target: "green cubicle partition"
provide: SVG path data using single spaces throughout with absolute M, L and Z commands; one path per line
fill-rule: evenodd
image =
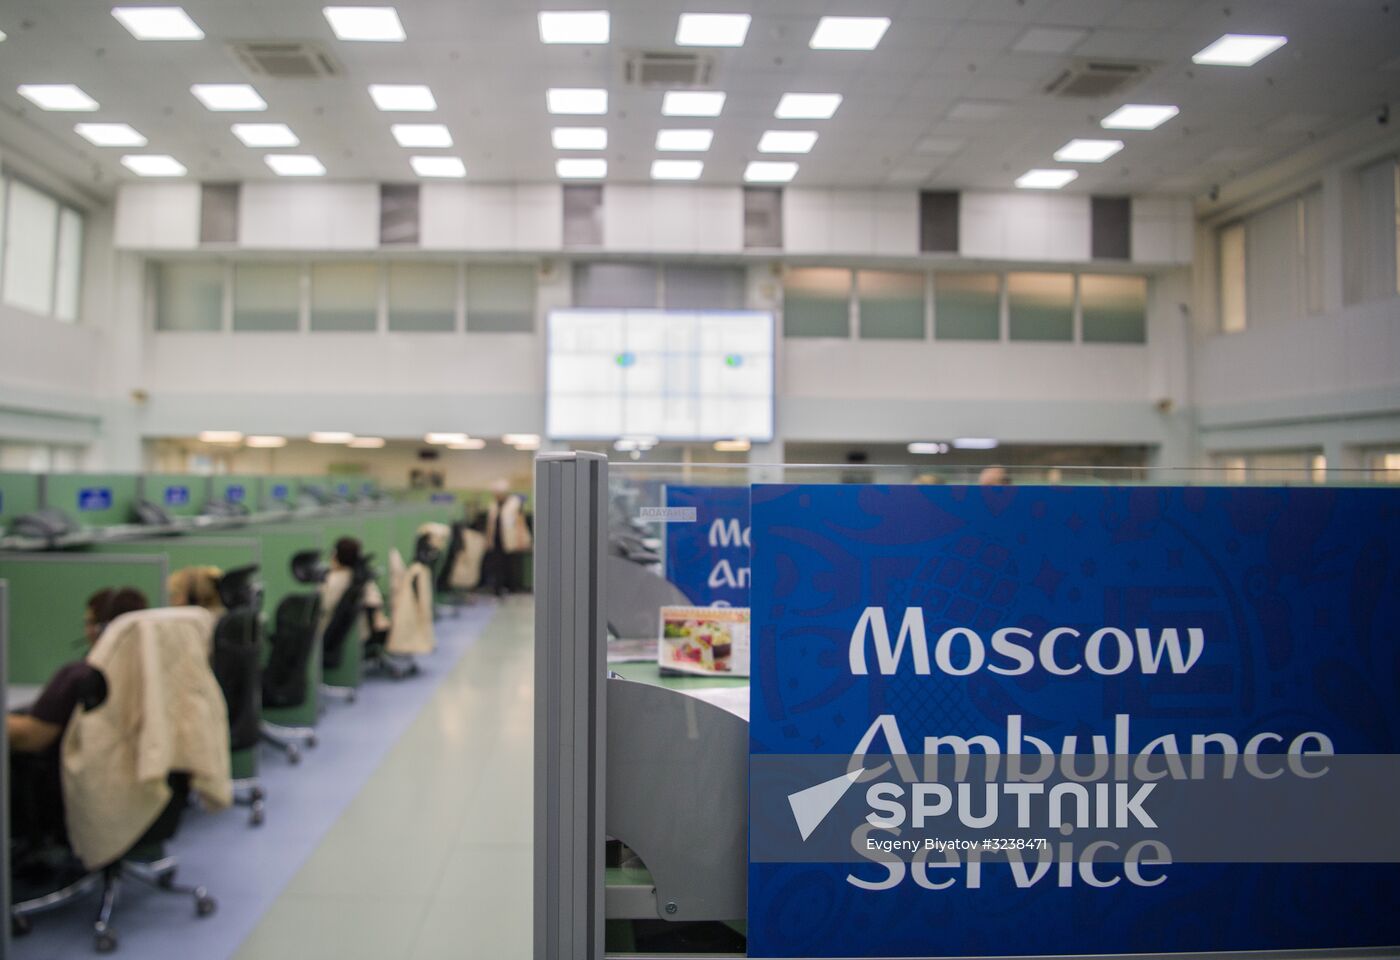
M 138 476 L 133 474 L 50 474 L 44 478 L 44 506 L 58 508 L 75 519 L 81 526 L 102 527 L 132 523 L 134 506 L 138 496 Z
M 252 511 L 261 510 L 261 486 L 263 478 L 250 475 L 219 475 L 211 478 L 210 498 L 212 502 L 242 504 Z
M 33 512 L 38 509 L 41 503 L 41 489 L 42 479 L 39 474 L 27 473 L 0 473 L 0 529 L 7 528 L 15 518 Z
M 185 474 L 145 474 L 140 479 L 139 492 L 144 499 L 155 504 L 174 516 L 197 516 L 202 512 L 210 497 L 210 477 Z
M 251 564 L 262 564 L 261 540 L 241 530 L 242 536 L 187 536 L 120 541 L 96 544 L 74 554 L 139 554 L 164 556 L 170 573 L 188 566 L 211 566 L 227 570 Z
M 0 553 L 0 579 L 9 582 L 8 663 L 8 682 L 18 684 L 43 684 L 63 664 L 82 657 L 87 653 L 83 627 L 86 599 L 103 588 L 133 587 L 144 593 L 153 607 L 165 604 L 166 557 L 156 554 Z

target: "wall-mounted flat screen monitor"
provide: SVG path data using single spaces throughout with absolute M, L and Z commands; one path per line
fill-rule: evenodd
M 548 319 L 547 435 L 554 440 L 587 440 L 644 437 L 664 441 L 699 441 L 738 438 L 764 443 L 774 436 L 774 316 L 765 311 L 711 311 L 563 309 L 550 312 Z

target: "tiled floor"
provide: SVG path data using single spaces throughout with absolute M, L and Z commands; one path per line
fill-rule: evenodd
M 333 704 L 322 723 L 321 744 L 297 768 L 268 753 L 262 762 L 269 795 L 267 824 L 249 829 L 245 810 L 188 817 L 177 845 L 182 878 L 206 884 L 221 903 L 215 916 L 197 921 L 188 901 L 133 889 L 118 908 L 119 955 L 151 960 L 225 960 L 356 960 L 360 958 L 527 957 L 531 937 L 532 600 L 521 596 L 497 605 L 485 602 L 439 622 L 440 647 L 420 677 L 397 684 L 371 679 L 355 705 Z M 15 960 L 63 960 L 92 955 L 88 928 L 92 907 L 85 903 L 39 918 L 33 934 L 14 943 Z

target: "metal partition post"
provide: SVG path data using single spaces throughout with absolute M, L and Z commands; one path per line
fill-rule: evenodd
M 603 567 L 607 530 L 607 458 L 589 453 L 541 454 L 536 461 L 535 514 L 534 955 L 537 960 L 601 960 L 604 950 L 604 850 L 606 646 Z
M 9 751 L 5 728 L 0 726 L 0 903 L 4 906 L 5 916 L 0 918 L 0 957 L 9 956 L 10 923 L 9 918 L 12 895 L 10 879 L 9 846 Z M 0 579 L 0 717 L 7 716 L 7 664 L 9 652 L 8 621 L 8 582 Z

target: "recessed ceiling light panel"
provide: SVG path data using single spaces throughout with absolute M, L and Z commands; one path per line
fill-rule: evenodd
M 540 39 L 547 44 L 607 44 L 610 38 L 610 14 L 606 11 L 542 11 L 538 16 Z
M 1252 66 L 1287 43 L 1287 36 L 1226 34 L 1191 57 L 1194 63 L 1206 65 Z
M 804 154 L 810 152 L 819 136 L 815 131 L 769 130 L 762 135 L 758 145 L 759 152 L 770 153 Z
M 241 123 L 231 125 L 231 131 L 244 145 L 254 148 L 280 148 L 297 146 L 300 142 L 296 135 L 285 123 Z
M 887 17 L 866 17 L 822 16 L 809 42 L 811 49 L 840 50 L 873 50 L 879 43 L 891 23 Z
M 187 171 L 184 165 L 168 155 L 126 155 L 121 158 L 121 164 L 139 176 L 152 177 L 175 177 L 184 176 Z
M 608 140 L 607 128 L 559 127 L 552 130 L 551 139 L 554 148 L 560 150 L 606 150 Z
M 669 116 L 716 117 L 722 112 L 726 97 L 726 93 L 714 91 L 673 91 L 664 93 L 662 104 L 662 115 Z
M 774 114 L 779 119 L 830 119 L 842 103 L 842 95 L 836 94 L 785 93 L 781 98 Z
M 558 177 L 562 179 L 599 179 L 605 177 L 607 173 L 607 161 L 603 159 L 583 158 L 561 158 L 556 161 L 556 172 Z
M 789 161 L 750 161 L 745 169 L 744 181 L 754 183 L 785 183 L 791 181 L 798 171 L 798 163 Z
M 112 15 L 138 40 L 198 40 L 204 38 L 204 33 L 180 6 L 139 6 L 135 7 L 117 7 L 112 9 Z
M 1179 108 L 1173 105 L 1161 105 L 1127 104 L 1114 111 L 1101 121 L 1101 126 L 1107 129 L 1153 130 L 1179 114 Z
M 414 156 L 410 158 L 411 166 L 417 176 L 435 178 L 463 178 L 466 174 L 465 164 L 460 158 L 451 156 Z
M 312 155 L 282 154 L 271 154 L 264 157 L 267 166 L 280 176 L 294 176 L 299 177 L 322 176 L 327 172 L 319 159 Z
M 657 180 L 698 180 L 702 173 L 704 165 L 703 161 L 695 160 L 654 160 L 651 167 L 651 178 Z
M 80 123 L 75 125 L 74 129 L 77 134 L 97 146 L 111 146 L 134 147 L 145 146 L 148 142 L 146 137 L 125 123 Z
M 70 84 L 22 84 L 17 89 L 18 93 L 42 109 L 49 111 L 91 112 L 99 109 L 99 104 L 76 85 Z
M 660 151 L 699 152 L 709 151 L 715 131 L 708 129 L 663 129 L 658 132 L 656 140 L 656 149 Z
M 375 106 L 381 111 L 390 112 L 432 112 L 438 108 L 431 89 L 427 85 L 409 84 L 371 84 L 368 89 Z
M 267 104 L 252 86 L 239 83 L 221 84 L 196 84 L 190 87 L 192 93 L 208 110 L 226 112 L 255 112 L 267 110 Z
M 407 38 L 396 10 L 392 7 L 354 6 L 329 6 L 322 10 L 336 37 L 343 41 L 382 42 L 401 42 Z
M 750 14 L 738 14 L 682 13 L 679 19 L 675 43 L 681 46 L 742 47 L 752 20 Z
M 1117 140 L 1073 139 L 1055 152 L 1054 159 L 1059 162 L 1097 163 L 1105 161 L 1123 149 L 1123 142 Z
M 594 88 L 548 88 L 547 93 L 547 109 L 551 114 L 564 115 L 602 115 L 608 112 L 608 93 L 606 89 Z
M 1023 189 L 1060 189 L 1077 178 L 1078 173 L 1072 170 L 1050 169 L 1032 169 L 1015 180 L 1016 187 Z
M 441 124 L 393 124 L 391 128 L 391 133 L 400 146 L 414 148 L 444 148 L 453 146 L 453 139 L 448 128 Z

